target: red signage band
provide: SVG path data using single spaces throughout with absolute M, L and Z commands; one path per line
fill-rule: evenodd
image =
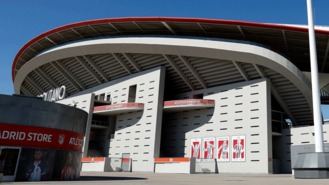
M 144 106 L 144 104 L 142 103 L 135 103 L 129 102 L 131 103 L 124 103 L 108 105 L 96 106 L 94 107 L 94 111 L 98 111 L 113 110 L 128 108 L 143 108 Z
M 104 162 L 105 161 L 105 157 L 83 157 L 82 159 L 81 157 L 81 162 L 87 163 L 100 162 Z
M 216 102 L 214 100 L 206 99 L 183 99 L 181 100 L 176 100 L 166 101 L 164 102 L 164 106 L 168 106 L 185 105 L 212 105 Z
M 42 148 L 57 149 L 66 150 L 81 151 L 83 143 L 83 134 L 71 131 L 66 131 L 66 130 L 50 128 L 31 126 L 11 124 L 4 123 L 0 123 L 0 145 L 11 146 L 29 147 L 38 148 Z
M 185 162 L 189 162 L 190 160 L 190 158 L 184 157 L 161 157 L 157 158 L 154 158 L 154 162 L 157 163 L 174 163 Z

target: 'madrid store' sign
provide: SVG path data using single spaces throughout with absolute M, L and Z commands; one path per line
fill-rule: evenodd
M 48 128 L 23 125 L 16 125 L 12 124 L 0 123 L 0 146 L 12 146 L 29 147 L 46 148 L 67 150 L 80 151 L 82 147 L 83 143 L 83 135 L 80 133 L 59 129 Z
M 42 97 L 44 101 L 47 101 L 52 102 L 64 99 L 66 95 L 66 86 L 63 85 L 63 86 L 53 89 L 50 90 L 39 95 L 38 96 L 38 97 Z

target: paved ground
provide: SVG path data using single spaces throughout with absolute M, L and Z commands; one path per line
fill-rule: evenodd
M 113 173 L 108 172 L 106 173 L 82 173 L 81 180 L 77 181 L 69 181 L 61 182 L 57 181 L 41 182 L 23 182 L 1 183 L 2 184 L 8 184 L 17 185 L 21 184 L 28 185 L 34 184 L 39 185 L 49 184 L 50 185 L 56 184 L 89 185 L 107 184 L 112 185 L 179 185 L 209 185 L 213 184 L 228 185 L 295 185 L 311 185 L 315 184 L 324 185 L 329 185 L 329 180 L 311 180 L 309 179 L 305 180 L 295 179 L 290 175 L 238 175 L 226 174 L 222 175 L 214 174 L 195 174 L 191 175 L 187 174 L 164 174 L 142 173 Z

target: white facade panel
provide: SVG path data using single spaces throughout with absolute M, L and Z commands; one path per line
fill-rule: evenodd
M 79 108 L 83 105 L 84 109 L 88 110 L 91 108 L 86 105 L 92 101 L 92 93 L 96 96 L 103 94 L 105 99 L 109 93 L 110 94 L 112 104 L 128 103 L 129 89 L 130 86 L 136 85 L 136 98 L 135 102 L 144 104 L 144 111 L 124 113 L 116 115 L 115 124 L 115 129 L 114 138 L 108 140 L 109 143 L 104 143 L 104 147 L 109 145 L 109 157 L 118 158 L 128 154 L 132 160 L 132 171 L 154 171 L 154 157 L 159 157 L 161 130 L 164 85 L 165 75 L 165 69 L 161 67 L 145 71 L 103 84 L 99 86 L 89 89 L 78 94 L 73 97 L 70 97 L 59 102 L 60 103 L 71 105 L 75 101 Z M 87 102 L 85 102 L 85 97 L 88 97 Z M 82 103 L 88 103 L 85 105 Z
M 160 163 L 155 165 L 155 172 L 158 173 L 180 173 L 187 174 L 191 173 L 191 163 L 189 160 L 188 162 L 170 163 Z
M 215 137 L 245 136 L 246 140 L 245 152 L 246 154 L 245 161 L 220 161 L 218 163 L 218 169 L 220 173 L 269 173 L 273 170 L 271 161 L 272 157 L 271 114 L 271 103 L 270 84 L 264 79 L 234 84 L 218 87 L 208 89 L 180 95 L 180 97 L 193 97 L 193 95 L 202 93 L 204 99 L 215 99 L 215 109 L 210 108 L 203 110 L 195 110 L 176 113 L 166 113 L 164 124 L 167 130 L 164 132 L 166 143 L 163 147 L 168 151 L 167 155 L 190 157 L 190 144 L 191 139 Z M 232 145 L 229 151 L 233 151 Z
M 74 106 L 87 112 L 88 114 L 87 122 L 86 124 L 84 140 L 83 149 L 82 148 L 83 157 L 87 156 L 88 146 L 89 141 L 89 137 L 92 121 L 92 116 L 94 99 L 94 95 L 89 93 L 88 94 L 84 94 L 77 97 L 71 97 L 58 101 L 57 102 L 57 103 L 64 104 L 70 106 Z
M 282 133 L 280 150 L 281 160 L 283 160 L 287 163 L 284 167 L 285 172 L 291 172 L 291 168 L 296 160 L 299 153 L 306 153 L 313 152 L 315 151 L 314 138 L 314 127 L 312 126 L 303 126 L 301 127 L 293 127 L 289 129 L 283 129 Z M 329 153 L 329 124 L 323 124 L 324 151 Z

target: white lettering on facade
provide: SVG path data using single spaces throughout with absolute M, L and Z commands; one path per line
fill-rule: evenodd
M 48 142 L 48 143 L 52 142 L 52 135 L 50 134 L 44 134 L 32 132 L 28 133 L 27 141 L 31 141 L 44 142 Z
M 25 132 L 9 131 L 5 131 L 7 130 L 0 132 L 0 139 L 13 140 L 25 140 L 26 136 L 26 133 Z
M 63 85 L 63 86 L 53 89 L 50 90 L 39 95 L 37 96 L 39 97 L 41 97 L 45 100 L 43 101 L 47 101 L 52 102 L 64 99 L 66 95 L 66 86 Z
M 42 142 L 51 143 L 52 141 L 52 134 L 45 134 L 33 132 L 28 132 L 28 133 L 17 131 L 9 131 L 5 130 L 0 132 L 0 139 L 7 140 L 23 141 L 23 140 L 35 142 Z
M 71 137 L 69 141 L 69 144 L 77 146 L 82 146 L 82 144 L 83 140 L 78 138 Z

